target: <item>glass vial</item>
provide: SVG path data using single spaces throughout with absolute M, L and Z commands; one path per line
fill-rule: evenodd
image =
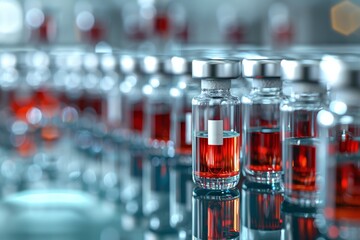
M 357 57 L 353 60 L 337 57 L 329 58 L 324 59 L 321 63 L 321 71 L 325 81 L 331 84 L 330 98 L 328 109 L 319 112 L 317 119 L 319 125 L 320 145 L 318 153 L 319 158 L 318 161 L 320 172 L 320 177 L 318 178 L 320 189 L 319 226 L 329 239 L 358 239 L 360 232 L 360 143 L 360 76 L 359 58 Z
M 240 99 L 230 94 L 231 80 L 239 76 L 239 65 L 237 61 L 202 59 L 192 61 L 192 77 L 201 79 L 201 94 L 192 100 L 193 132 L 192 152 L 193 170 L 193 179 L 195 183 L 203 188 L 212 189 L 226 189 L 235 187 L 239 180 L 240 164 L 240 131 L 239 127 L 240 115 Z
M 170 193 L 170 164 L 172 163 L 174 154 L 173 144 L 170 137 L 170 119 L 172 106 L 172 102 L 170 96 L 170 90 L 172 86 L 172 77 L 165 72 L 164 66 L 166 58 L 159 56 L 145 56 L 141 62 L 141 66 L 142 72 L 147 76 L 147 83 L 143 88 L 143 92 L 145 96 L 145 114 L 143 134 L 145 140 L 147 144 L 147 156 L 144 161 L 143 170 L 143 213 L 148 217 L 149 223 L 149 229 L 154 232 L 168 234 L 176 233 L 170 225 L 170 203 L 169 199 Z
M 146 80 L 140 72 L 140 59 L 137 55 L 129 53 L 130 54 L 124 54 L 119 57 L 119 64 L 120 70 L 124 76 L 124 79 L 120 85 L 120 89 L 122 97 L 121 109 L 123 109 L 123 126 L 121 126 L 123 131 L 131 136 L 127 141 L 127 150 L 130 155 L 130 160 L 125 163 L 124 168 L 124 184 L 121 195 L 121 198 L 125 205 L 125 211 L 130 216 L 142 217 L 142 189 L 143 163 L 145 155 L 145 146 L 142 138 L 144 113 L 144 95 L 142 91 L 143 88 L 146 83 Z
M 175 151 L 175 155 L 173 163 L 170 169 L 170 222 L 171 226 L 178 230 L 178 235 L 179 239 L 187 239 L 191 238 L 191 210 L 192 192 L 194 185 L 192 179 L 192 157 L 191 153 L 192 149 L 192 100 L 199 92 L 200 82 L 195 80 L 191 76 L 191 59 L 176 56 L 168 59 L 167 64 L 169 73 L 172 74 L 174 85 L 170 90 L 170 94 L 173 105 L 171 115 L 171 138 L 174 143 Z
M 259 184 L 245 180 L 242 185 L 241 200 L 241 232 L 243 240 L 270 239 L 268 240 L 275 239 L 273 240 L 283 239 L 282 237 L 284 233 L 283 226 L 283 215 L 281 211 L 281 205 L 283 201 L 283 191 L 280 184 Z
M 282 174 L 281 147 L 280 134 L 280 103 L 282 99 L 282 95 L 281 91 L 282 83 L 280 77 L 280 60 L 260 59 L 244 59 L 242 63 L 244 77 L 250 79 L 252 83 L 252 89 L 249 95 L 242 97 L 242 104 L 243 130 L 243 150 L 244 164 L 243 171 L 246 178 L 251 181 L 262 183 L 271 183 L 280 182 Z
M 284 194 L 285 200 L 291 203 L 299 205 L 315 206 L 318 202 L 318 198 L 316 182 L 316 178 L 318 174 L 316 170 L 316 149 L 319 142 L 316 118 L 319 111 L 324 108 L 323 97 L 327 90 L 320 84 L 319 61 L 315 60 L 283 60 L 281 63 L 283 86 L 283 93 L 285 97 L 280 106 L 281 128 L 282 155 L 284 174 Z
M 193 235 L 192 239 L 198 240 L 203 239 L 215 240 L 216 239 L 240 239 L 240 218 L 239 214 L 240 202 L 240 194 L 237 188 L 226 190 L 210 190 L 196 187 L 193 192 L 193 197 L 192 202 L 193 206 L 192 229 Z

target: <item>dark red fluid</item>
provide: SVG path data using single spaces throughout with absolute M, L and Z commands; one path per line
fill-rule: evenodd
M 170 112 L 166 112 L 164 113 L 157 113 L 152 116 L 152 126 L 151 133 L 152 133 L 150 137 L 151 139 L 155 139 L 161 141 L 169 141 L 170 139 Z
M 233 200 L 227 201 L 210 201 L 208 205 L 207 222 L 207 239 L 226 239 L 231 236 L 235 239 L 238 235 L 240 231 L 239 226 L 240 226 L 238 213 L 239 211 L 239 198 Z
M 75 101 L 75 103 L 81 112 L 87 111 L 91 111 L 95 113 L 97 116 L 101 116 L 105 111 L 104 110 L 104 100 L 100 95 L 90 94 L 84 94 L 78 99 L 77 104 Z
M 290 144 L 286 147 L 290 148 L 286 151 L 288 151 L 290 155 L 288 160 L 286 163 L 287 165 L 285 170 L 290 171 L 289 176 L 291 176 L 291 182 L 285 184 L 291 184 L 285 187 L 295 191 L 307 191 L 311 192 L 316 190 L 316 146 L 306 145 L 302 145 Z M 289 167 L 288 164 L 292 164 Z
M 240 156 L 240 140 L 239 136 L 229 137 L 223 137 L 223 145 L 208 145 L 208 137 L 201 137 L 197 136 L 196 139 L 196 165 L 195 174 L 200 177 L 209 178 L 226 178 L 235 176 L 239 174 Z
M 168 15 L 166 11 L 162 12 L 160 12 L 156 14 L 154 21 L 155 33 L 160 36 L 163 37 L 167 37 L 169 34 L 170 27 L 170 23 Z
M 187 155 L 191 155 L 192 151 L 192 146 L 191 142 L 187 143 L 186 138 L 186 122 L 184 121 L 182 121 L 178 123 L 180 126 L 180 137 L 179 142 L 177 145 L 176 151 L 178 154 Z
M 260 171 L 264 172 L 269 171 L 281 171 L 282 168 L 281 163 L 281 150 L 280 133 L 278 129 L 262 129 L 259 131 L 250 131 L 248 134 L 248 139 L 250 147 L 248 150 L 250 159 L 249 163 L 249 169 L 253 171 Z
M 319 230 L 316 226 L 314 217 L 302 217 L 292 216 L 290 220 L 291 238 L 291 239 L 296 240 L 312 240 L 316 239 L 321 236 Z
M 358 158 L 359 150 L 359 141 L 355 139 L 350 131 L 343 131 L 338 133 L 338 152 L 340 153 L 338 157 L 335 169 L 330 169 L 337 174 L 334 182 L 335 186 L 331 185 L 327 185 L 327 193 L 330 194 L 327 199 L 333 200 L 327 202 L 329 206 L 326 206 L 324 213 L 326 218 L 333 220 L 360 221 L 360 163 Z M 355 130 L 350 128 L 348 129 Z
M 132 106 L 132 110 L 131 117 L 132 115 L 132 120 L 130 124 L 131 130 L 132 130 L 138 133 L 142 133 L 143 129 L 143 125 L 144 113 L 143 115 L 144 106 L 143 102 L 137 102 Z
M 246 210 L 247 212 L 243 214 L 244 222 L 243 224 L 247 227 L 251 229 L 264 230 L 281 230 L 283 226 L 283 218 L 281 210 L 281 205 L 283 201 L 283 194 L 269 191 L 267 192 L 247 191 L 242 194 L 244 201 L 243 199 L 245 205 L 249 206 Z

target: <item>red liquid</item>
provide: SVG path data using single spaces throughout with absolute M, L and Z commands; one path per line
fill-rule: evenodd
M 253 171 L 281 171 L 281 149 L 280 134 L 279 129 L 275 128 L 271 128 L 269 129 L 262 129 L 259 131 L 249 131 L 248 136 L 248 153 L 250 159 L 249 163 L 249 169 Z
M 266 192 L 251 191 L 247 190 L 243 190 L 242 196 L 242 200 L 246 207 L 244 209 L 247 211 L 242 215 L 243 219 L 243 224 L 247 227 L 251 229 L 266 230 L 281 230 L 283 226 L 283 218 L 281 210 L 281 203 L 283 202 L 283 198 L 282 194 L 270 191 Z
M 208 232 L 207 235 L 207 239 L 226 239 L 229 237 L 234 238 L 238 237 L 240 231 L 239 226 L 239 216 L 237 215 L 239 211 L 239 198 L 229 201 L 210 201 L 208 205 L 207 223 L 207 228 Z
M 193 194 L 192 203 L 193 201 L 193 232 L 192 230 L 193 239 L 206 239 L 210 240 L 231 239 L 238 239 L 240 234 L 240 195 L 237 189 L 231 189 L 227 191 L 218 191 L 218 192 L 195 188 Z
M 316 120 L 317 115 L 317 111 L 316 111 L 299 110 L 294 112 L 294 116 L 292 119 L 293 123 L 291 127 L 291 131 L 293 131 L 293 135 L 290 137 L 295 137 L 299 138 L 304 137 L 317 137 L 318 135 Z
M 170 113 L 168 112 L 164 113 L 159 113 L 155 114 L 152 116 L 153 120 L 152 123 L 153 123 L 151 131 L 152 132 L 151 137 L 153 139 L 159 140 L 166 141 L 170 140 Z
M 154 22 L 155 28 L 155 33 L 160 36 L 163 37 L 167 37 L 169 33 L 170 25 L 169 19 L 167 13 L 168 12 L 159 12 L 155 17 L 155 24 Z
M 196 159 L 195 174 L 200 177 L 209 178 L 226 178 L 235 176 L 239 174 L 240 156 L 239 154 L 240 150 L 240 143 L 239 134 L 229 133 L 226 135 L 227 132 L 224 132 L 223 145 L 208 145 L 208 140 L 207 133 L 202 136 L 196 136 Z
M 338 151 L 340 152 L 336 164 L 335 168 L 330 169 L 330 172 L 334 172 L 336 175 L 333 184 L 328 184 L 328 204 L 324 212 L 326 219 L 338 220 L 355 221 L 358 223 L 360 220 L 360 164 L 358 156 L 359 152 L 359 141 L 354 139 L 351 132 L 344 131 L 339 133 L 338 138 Z M 330 178 L 335 176 L 329 176 Z
M 138 102 L 134 104 L 132 108 L 132 111 L 131 116 L 132 114 L 131 128 L 132 130 L 138 132 L 138 133 L 142 133 L 143 129 L 143 120 L 144 116 L 143 111 L 144 105 L 143 107 L 143 102 Z
M 83 94 L 78 100 L 78 106 L 81 112 L 82 111 L 90 111 L 94 112 L 97 116 L 101 116 L 101 115 L 103 112 L 103 100 L 100 95 Z
M 315 219 L 312 217 L 307 217 L 287 216 L 289 219 L 290 217 L 289 222 L 291 234 L 291 238 L 289 239 L 298 240 L 311 240 L 316 239 L 321 236 L 321 235 L 315 224 Z
M 180 127 L 180 137 L 177 149 L 176 150 L 177 153 L 180 154 L 187 155 L 191 155 L 192 151 L 192 146 L 191 142 L 189 143 L 187 143 L 186 138 L 186 122 L 184 121 L 182 121 L 179 123 Z
M 314 142 L 311 142 L 311 139 L 291 139 L 289 144 L 287 141 L 283 144 L 287 144 L 285 150 L 287 158 L 285 170 L 289 174 L 286 174 L 285 187 L 292 190 L 297 191 L 307 191 L 311 192 L 316 190 L 316 184 L 315 186 L 316 178 L 316 147 Z

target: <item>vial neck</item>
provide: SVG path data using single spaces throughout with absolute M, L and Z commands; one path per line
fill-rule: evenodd
M 216 91 L 225 92 L 230 92 L 231 84 L 231 79 L 212 80 L 207 79 L 203 79 L 202 81 L 201 79 L 201 88 L 203 92 L 205 91 L 212 92 Z
M 323 94 L 318 92 L 294 92 L 290 94 L 289 97 L 292 101 L 303 102 L 318 102 L 322 100 L 323 96 Z
M 266 96 L 281 95 L 282 83 L 280 79 L 281 78 L 273 78 L 269 79 L 252 79 L 252 90 L 253 94 L 257 94 Z

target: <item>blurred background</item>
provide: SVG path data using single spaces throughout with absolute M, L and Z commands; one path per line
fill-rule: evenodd
M 129 48 L 158 40 L 164 40 L 168 43 L 189 44 L 250 44 L 276 46 L 286 46 L 290 44 L 334 44 L 357 43 L 359 39 L 360 1 L 336 0 L 305 0 L 301 1 L 289 0 L 285 1 L 267 0 L 230 0 L 226 1 L 208 0 L 193 1 L 189 0 L 176 1 L 166 0 L 107 0 L 103 1 L 89 0 L 71 0 L 55 1 L 33 0 L 0 0 L 0 43 L 6 45 L 43 44 L 77 44 L 81 43 L 94 44 L 103 41 L 115 47 Z
M 142 102 L 146 81 L 153 83 L 152 77 L 156 75 L 156 85 L 165 85 L 164 90 L 169 90 L 167 79 L 177 73 L 164 73 L 159 60 L 155 61 L 157 71 L 148 70 L 146 66 L 139 70 L 139 55 L 146 53 L 167 53 L 181 49 L 210 49 L 231 50 L 264 48 L 275 50 L 295 49 L 299 46 L 314 47 L 321 46 L 323 52 L 349 51 L 360 41 L 360 0 L 226 0 L 63 0 L 59 1 L 33 0 L 0 0 L 0 197 L 0 238 L 8 240 L 41 239 L 87 240 L 152 239 L 192 239 L 192 233 L 201 238 L 203 232 L 210 234 L 236 233 L 234 239 L 238 239 L 241 224 L 243 239 L 295 239 L 299 232 L 311 232 L 312 236 L 304 239 L 317 239 L 318 231 L 314 226 L 315 211 L 300 213 L 291 211 L 280 213 L 283 192 L 264 192 L 244 186 L 239 182 L 238 189 L 215 196 L 202 191 L 194 192 L 191 177 L 191 154 L 187 154 L 184 166 L 170 177 L 170 165 L 155 161 L 150 177 L 161 190 L 159 196 L 155 194 L 156 214 L 144 216 L 142 205 L 148 190 L 143 184 L 142 165 L 147 153 L 140 136 L 134 130 L 131 139 L 126 129 L 121 129 L 122 109 L 122 94 L 125 98 L 138 97 Z M 156 141 L 156 153 L 167 160 L 174 157 L 170 146 L 163 146 Z M 172 80 L 184 84 L 191 77 L 188 69 Z M 172 100 L 169 94 L 165 99 L 169 105 L 167 119 L 169 125 Z M 131 50 L 125 61 L 120 60 L 124 50 Z M 258 237 L 253 237 L 252 227 L 260 232 Z M 223 53 L 227 58 L 235 52 Z M 137 114 L 142 122 L 143 112 Z M 267 230 L 271 237 L 264 237 Z M 183 62 L 184 70 L 189 62 Z

